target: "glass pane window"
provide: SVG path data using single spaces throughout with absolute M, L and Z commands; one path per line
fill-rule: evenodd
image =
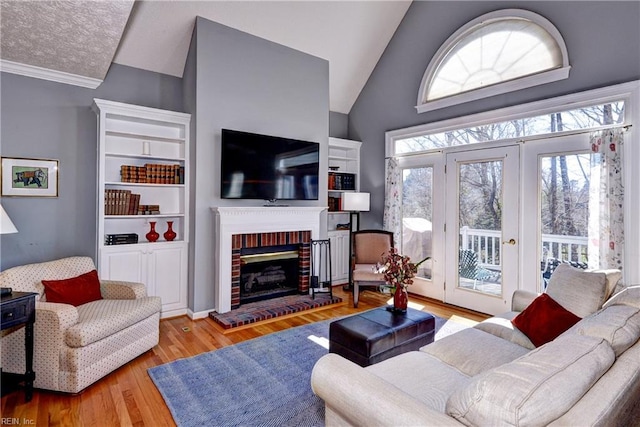
M 426 94 L 426 101 L 433 100 L 548 70 L 561 67 L 563 63 L 561 51 L 555 39 L 544 29 L 536 23 L 521 18 L 509 18 L 478 26 L 470 31 L 449 51 L 440 64 Z
M 568 263 L 576 267 L 586 269 L 588 265 L 588 233 L 589 217 L 590 165 L 591 157 L 590 153 L 546 156 L 540 158 L 540 196 L 541 252 L 540 256 L 543 288 L 545 288 L 551 275 L 556 267 L 561 263 Z
M 502 161 L 485 161 L 459 165 L 458 205 L 460 233 L 459 242 L 459 286 L 497 296 L 502 294 L 501 275 L 502 268 L 500 255 L 502 227 L 503 191 L 503 182 L 502 178 L 503 166 Z
M 617 101 L 612 103 L 601 104 L 542 115 L 448 131 L 422 135 L 414 137 L 396 140 L 394 146 L 394 151 L 396 155 L 436 150 L 448 147 L 502 140 L 512 139 L 577 130 L 593 129 L 608 125 L 625 123 L 625 101 Z
M 409 256 L 414 263 L 432 255 L 432 211 L 433 167 L 403 168 L 402 175 L 403 180 L 402 195 L 402 230 L 401 253 Z M 430 261 L 426 261 L 420 265 L 417 276 L 430 279 L 432 275 Z

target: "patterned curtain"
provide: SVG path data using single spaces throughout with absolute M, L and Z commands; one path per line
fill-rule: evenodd
M 623 207 L 624 189 L 622 169 L 623 159 L 623 129 L 608 129 L 592 133 L 590 139 L 592 151 L 591 160 L 591 170 L 589 202 L 588 251 L 589 268 L 600 268 L 604 269 L 615 268 L 622 269 L 624 241 Z
M 385 192 L 385 198 L 383 222 L 383 229 L 394 232 L 394 246 L 399 247 L 401 232 L 401 225 L 402 221 L 401 214 L 401 195 L 402 187 L 401 170 L 395 158 L 387 158 Z

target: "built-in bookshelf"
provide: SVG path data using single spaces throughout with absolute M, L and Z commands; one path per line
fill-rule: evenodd
M 149 295 L 156 295 L 162 298 L 164 317 L 186 313 L 187 267 L 189 224 L 188 156 L 190 114 L 169 111 L 98 99 L 94 99 L 94 110 L 98 117 L 98 186 L 97 190 L 98 270 L 102 279 L 135 281 L 145 283 Z M 152 224 L 159 235 L 158 241 L 150 242 L 146 236 Z M 176 235 L 170 242 L 163 236 L 170 224 Z
M 350 264 L 349 259 L 349 227 L 350 217 L 349 213 L 342 210 L 342 195 L 347 192 L 360 191 L 360 154 L 361 142 L 337 138 L 329 138 L 328 153 L 328 209 L 327 222 L 328 237 L 331 241 L 332 255 L 332 284 L 339 284 L 348 282 Z

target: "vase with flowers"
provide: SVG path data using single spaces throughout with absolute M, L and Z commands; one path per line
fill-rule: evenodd
M 409 256 L 399 254 L 397 248 L 391 248 L 389 252 L 383 257 L 380 269 L 383 273 L 385 281 L 393 294 L 394 304 L 391 311 L 398 313 L 405 313 L 408 305 L 408 294 L 407 287 L 412 284 L 419 266 L 431 257 L 427 257 L 416 263 L 412 263 Z

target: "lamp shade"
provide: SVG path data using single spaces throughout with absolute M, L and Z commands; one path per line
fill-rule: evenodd
M 364 211 L 370 211 L 370 193 L 364 192 L 349 192 L 342 194 L 342 210 L 347 211 L 355 211 L 359 212 Z
M 18 231 L 8 215 L 0 204 L 0 234 L 4 234 L 17 233 Z

